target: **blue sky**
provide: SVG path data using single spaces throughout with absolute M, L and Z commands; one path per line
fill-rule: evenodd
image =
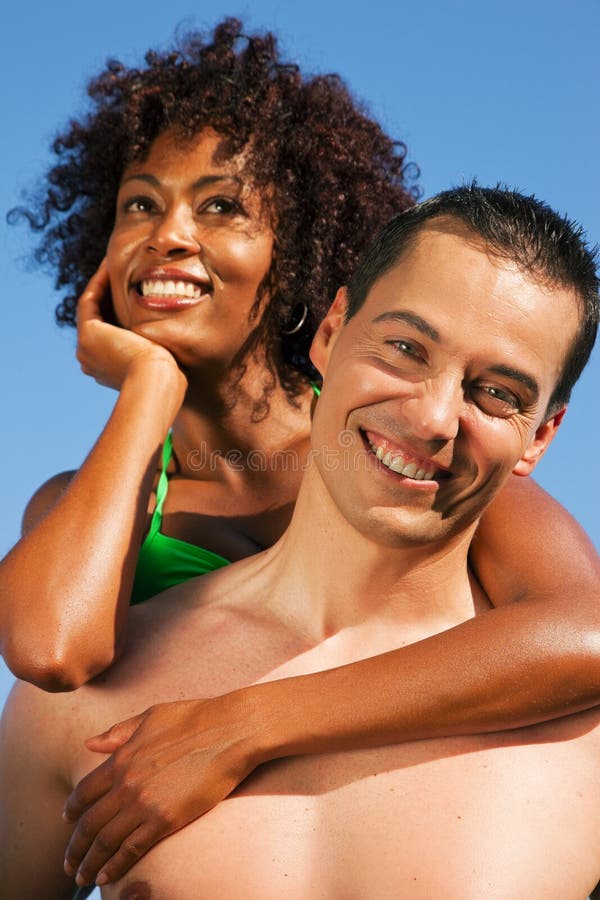
M 598 0 L 503 2 L 424 0 L 409 2 L 309 0 L 296 4 L 257 0 L 247 6 L 215 0 L 209 5 L 143 0 L 109 0 L 93 5 L 58 0 L 48 5 L 21 0 L 4 13 L 0 41 L 0 77 L 4 87 L 1 159 L 0 209 L 4 212 L 19 202 L 21 190 L 31 187 L 44 170 L 52 135 L 85 104 L 85 82 L 112 56 L 134 64 L 148 47 L 166 47 L 177 26 L 209 27 L 224 15 L 239 15 L 249 28 L 276 30 L 287 56 L 313 72 L 337 71 L 392 135 L 407 142 L 410 159 L 420 166 L 423 196 L 476 176 L 482 185 L 502 182 L 536 194 L 584 224 L 592 243 L 600 242 L 600 203 L 598 93 L 600 82 L 600 4 Z M 81 375 L 74 359 L 74 334 L 54 326 L 52 315 L 57 300 L 50 276 L 33 270 L 26 260 L 33 241 L 26 228 L 7 226 L 2 215 L 0 234 L 5 286 L 2 351 L 0 358 L 5 456 L 0 555 L 17 539 L 22 509 L 35 488 L 54 472 L 77 467 L 100 431 L 115 397 Z M 600 548 L 599 490 L 589 470 L 600 437 L 596 386 L 600 381 L 600 353 L 598 349 L 574 395 L 562 432 L 538 470 L 538 480 L 573 512 Z M 0 662 L 0 705 L 11 682 Z

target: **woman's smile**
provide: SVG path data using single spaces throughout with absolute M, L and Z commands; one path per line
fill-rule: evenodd
M 164 310 L 174 311 L 190 307 L 208 298 L 212 290 L 212 284 L 207 273 L 200 277 L 196 268 L 193 274 L 181 268 L 167 267 L 160 267 L 144 271 L 133 282 L 132 288 L 136 295 L 136 302 L 145 309 Z
M 183 365 L 194 367 L 210 360 L 227 364 L 234 359 L 258 322 L 256 303 L 269 300 L 261 295 L 261 287 L 271 267 L 274 237 L 259 193 L 243 179 L 241 159 L 213 161 L 221 139 L 213 130 L 205 130 L 191 141 L 180 142 L 173 133 L 164 132 L 152 144 L 146 158 L 131 165 L 124 174 L 118 196 L 115 222 L 107 253 L 115 314 L 120 324 L 167 347 Z

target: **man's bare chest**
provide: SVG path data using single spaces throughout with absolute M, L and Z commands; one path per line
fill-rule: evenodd
M 147 900 L 201 900 L 205 898 L 278 900 L 286 895 L 297 900 L 362 900 L 366 898 L 459 898 L 543 896 L 563 900 L 582 898 L 600 873 L 598 846 L 600 816 L 596 811 L 600 775 L 587 739 L 539 742 L 539 729 L 519 745 L 510 735 L 417 742 L 404 747 L 281 761 L 263 767 L 232 796 L 209 814 L 158 845 L 122 882 L 105 895 L 112 900 L 138 900 L 126 887 L 143 882 L 150 891 Z

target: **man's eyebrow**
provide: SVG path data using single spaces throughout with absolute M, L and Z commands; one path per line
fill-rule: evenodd
M 436 342 L 440 343 L 440 334 L 433 326 L 417 314 L 407 310 L 397 310 L 385 312 L 377 316 L 373 321 L 375 323 L 390 321 L 398 321 L 407 323 L 413 326 L 420 332 Z
M 532 393 L 536 399 L 539 395 L 539 387 L 538 383 L 532 376 L 521 370 L 500 364 L 490 366 L 489 371 L 512 379 L 518 381 L 527 387 Z
M 202 176 L 193 182 L 191 187 L 196 190 L 221 182 L 233 182 L 237 186 L 242 186 L 242 181 L 237 176 L 231 175 L 219 175 L 215 174 Z M 161 183 L 159 179 L 155 176 L 149 173 L 142 173 L 133 174 L 124 178 L 121 183 L 122 185 L 135 180 L 139 180 L 147 183 L 155 187 L 160 187 Z

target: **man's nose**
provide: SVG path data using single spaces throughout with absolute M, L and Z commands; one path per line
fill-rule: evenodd
M 200 244 L 199 237 L 191 211 L 182 207 L 174 207 L 155 219 L 152 231 L 147 242 L 147 249 L 166 258 L 187 253 L 194 253 L 198 251 Z
M 418 393 L 404 402 L 404 413 L 408 421 L 407 423 L 415 437 L 425 441 L 450 441 L 456 438 L 459 430 L 461 414 L 464 404 L 464 391 L 462 380 L 457 376 L 440 376 L 418 386 Z

